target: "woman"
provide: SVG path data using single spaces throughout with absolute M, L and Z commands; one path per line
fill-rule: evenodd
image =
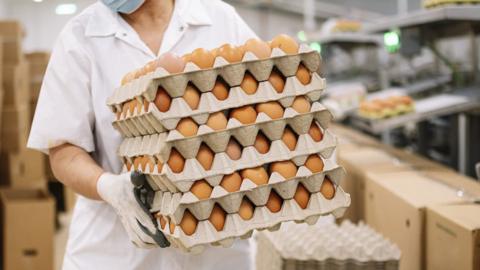
M 124 74 L 149 62 L 162 53 L 169 51 L 181 55 L 200 47 L 211 49 L 224 43 L 241 44 L 255 35 L 230 6 L 218 0 L 104 0 L 90 6 L 67 24 L 57 40 L 44 80 L 29 140 L 28 146 L 49 154 L 53 172 L 58 179 L 80 194 L 74 211 L 64 260 L 63 269 L 246 269 L 250 266 L 248 244 L 244 241 L 238 241 L 229 249 L 209 248 L 203 253 L 196 256 L 171 248 L 140 249 L 134 246 L 151 247 L 155 242 L 139 228 L 137 220 L 152 233 L 155 229 L 149 217 L 141 211 L 132 194 L 132 186 L 127 174 L 120 175 L 121 163 L 116 153 L 121 140 L 120 134 L 110 125 L 115 116 L 106 105 L 106 100 L 119 85 Z

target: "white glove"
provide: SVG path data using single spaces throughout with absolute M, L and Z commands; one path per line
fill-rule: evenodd
M 147 215 L 136 200 L 134 195 L 133 188 L 134 188 L 130 178 L 130 173 L 126 173 L 118 175 L 107 173 L 103 173 L 97 181 L 97 191 L 100 197 L 106 202 L 112 206 L 119 217 L 131 241 L 137 246 L 143 248 L 152 248 L 157 246 L 152 238 L 144 232 L 143 232 L 138 223 L 142 224 L 146 228 L 153 234 L 154 234 L 157 230 L 152 221 L 151 217 Z

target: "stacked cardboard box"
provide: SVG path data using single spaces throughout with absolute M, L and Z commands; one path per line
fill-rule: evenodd
M 46 191 L 46 180 L 43 154 L 26 148 L 27 141 L 31 120 L 31 99 L 29 65 L 22 52 L 23 27 L 18 21 L 0 21 L 0 38 L 3 49 L 1 64 L 1 73 L 2 80 L 0 84 L 0 98 L 0 120 L 2 124 L 0 130 L 1 141 L 0 162 L 0 185 L 4 186 L 0 192 L 2 217 L 2 264 L 1 268 L 6 270 L 21 269 L 52 269 L 53 254 L 54 206 L 53 201 Z
M 38 187 L 45 186 L 45 174 L 43 166 L 43 159 L 42 154 L 26 149 L 26 145 L 31 121 L 30 104 L 30 84 L 29 65 L 22 52 L 22 41 L 24 33 L 22 26 L 18 21 L 2 21 L 0 24 L 0 36 L 3 42 L 3 46 L 2 73 L 4 94 L 1 112 L 2 123 L 1 134 L 2 147 L 0 157 L 1 170 L 0 173 L 0 183 L 3 185 L 8 185 L 12 187 L 29 187 L 34 186 Z
M 0 268 L 5 270 L 26 269 L 53 269 L 53 246 L 54 224 L 54 200 L 44 190 L 28 189 L 4 189 L 0 191 L 2 231 L 1 233 L 2 241 L 2 252 Z
M 345 216 L 355 221 L 364 220 L 375 229 L 396 243 L 402 251 L 402 257 L 400 261 L 400 269 L 478 269 L 480 254 L 478 246 L 478 233 L 480 226 L 480 208 L 469 202 L 480 200 L 480 184 L 475 180 L 457 173 L 441 165 L 405 151 L 382 145 L 377 141 L 344 127 L 336 126 L 332 128 L 339 137 L 341 147 L 337 153 L 339 164 L 345 167 L 348 173 L 342 185 L 351 194 L 354 207 Z

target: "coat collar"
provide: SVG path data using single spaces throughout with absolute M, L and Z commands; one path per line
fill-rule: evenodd
M 107 7 L 99 1 L 92 6 L 93 11 L 89 18 L 85 31 L 86 36 L 96 37 L 109 36 L 114 35 L 119 32 L 124 30 L 119 20 L 121 19 L 118 13 L 113 12 Z M 206 8 L 201 0 L 175 0 L 175 9 L 178 9 L 179 21 L 183 24 L 192 25 L 194 26 L 211 25 L 212 21 L 210 16 L 207 11 Z

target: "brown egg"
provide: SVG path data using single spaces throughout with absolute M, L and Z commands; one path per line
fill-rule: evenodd
M 186 235 L 191 235 L 195 232 L 197 227 L 198 221 L 188 209 L 184 212 L 181 222 L 179 224 L 181 228 Z
M 162 216 L 163 215 L 157 214 L 157 216 L 156 216 L 160 223 L 161 229 L 165 229 L 166 223 L 167 223 L 166 219 Z
M 164 88 L 163 89 L 160 85 L 157 91 L 156 96 L 154 100 L 154 104 L 155 104 L 159 111 L 164 112 L 168 111 L 170 107 L 171 103 L 171 98 Z
M 277 93 L 282 93 L 284 89 L 285 85 L 285 79 L 283 75 L 277 71 L 275 70 L 274 69 L 270 75 L 268 80 L 273 87 Z
M 213 90 L 212 88 L 212 94 L 219 100 L 221 101 L 226 100 L 229 94 L 228 87 L 223 81 L 219 80 L 218 79 L 215 83 Z
M 323 138 L 323 134 L 321 130 L 315 122 L 312 122 L 311 126 L 308 132 L 308 133 L 313 140 L 317 142 L 321 141 Z
M 254 211 L 254 206 L 249 200 L 244 198 L 245 199 L 243 199 L 238 212 L 240 216 L 243 220 L 249 220 L 253 217 Z
M 191 186 L 190 190 L 197 198 L 201 200 L 209 198 L 212 192 L 213 188 L 204 180 L 198 180 L 194 182 L 195 183 Z
M 124 163 L 125 163 L 127 170 L 128 171 L 130 171 L 132 167 L 132 164 L 129 160 L 125 159 Z
M 128 73 L 122 78 L 121 83 L 122 86 L 130 82 L 135 79 L 136 73 L 137 71 L 135 70 L 133 71 L 132 71 Z
M 206 50 L 202 48 L 199 48 L 194 50 L 191 54 L 191 62 L 192 62 L 202 69 L 205 69 L 210 68 L 213 66 L 215 58 L 213 54 L 209 51 Z
M 215 228 L 218 231 L 222 231 L 224 227 L 226 216 L 226 212 L 217 204 L 215 204 L 210 215 L 209 220 Z
M 309 71 L 304 65 L 300 64 L 296 73 L 296 76 L 299 81 L 304 85 L 306 85 L 310 83 L 311 79 L 311 75 Z
M 135 171 L 138 170 L 139 170 L 141 163 L 142 160 L 142 156 L 138 156 L 134 158 L 134 160 L 133 167 Z
M 238 172 L 234 172 L 234 173 L 228 175 L 224 175 L 220 183 L 220 187 L 221 186 L 226 190 L 229 192 L 235 192 L 239 190 L 241 186 L 242 182 L 242 179 Z
M 149 111 L 148 110 L 148 109 L 150 102 L 148 102 L 145 98 L 143 101 L 143 107 L 145 112 Z
M 268 178 L 269 178 L 267 173 L 263 167 L 259 166 L 259 167 L 245 169 L 241 170 L 240 174 L 242 178 L 243 179 L 247 178 L 249 179 L 257 185 L 263 185 L 268 183 Z
M 141 167 L 142 171 L 146 172 L 148 170 L 147 165 L 149 168 L 149 170 L 153 170 L 154 169 L 154 165 L 153 161 L 149 158 L 150 157 L 146 155 L 144 156 L 143 156 L 140 162 Z
M 258 39 L 253 38 L 246 41 L 243 47 L 244 47 L 245 51 L 248 51 L 253 53 L 257 58 L 262 59 L 269 58 L 271 54 L 271 49 L 268 43 L 265 42 Z
M 191 62 L 191 53 L 186 53 L 188 54 L 184 54 L 182 57 L 182 60 L 186 63 Z
M 176 149 L 172 148 L 169 158 L 167 162 L 168 165 L 172 171 L 172 172 L 177 173 L 179 173 L 183 171 L 185 163 L 185 159 L 183 157 Z
M 231 138 L 227 145 L 226 152 L 229 157 L 233 160 L 237 160 L 241 158 L 242 152 L 242 147 L 236 140 L 232 139 Z
M 284 34 L 282 34 L 277 36 L 271 41 L 270 45 L 272 49 L 275 48 L 279 48 L 287 54 L 296 54 L 298 51 L 299 46 L 295 40 L 289 36 Z
M 235 47 L 229 44 L 225 44 L 218 48 L 217 55 L 218 56 L 222 57 L 230 63 L 234 63 L 239 62 L 242 60 L 243 56 L 243 51 L 240 47 Z
M 163 167 L 163 163 L 159 160 L 157 160 L 157 165 L 156 163 L 158 172 L 161 172 Z
M 255 140 L 254 145 L 255 148 L 260 154 L 264 154 L 268 152 L 270 148 L 270 142 L 262 133 L 258 133 L 258 134 Z
M 333 198 L 335 195 L 335 187 L 331 180 L 327 177 L 325 177 L 324 181 L 323 181 L 321 186 L 320 191 L 325 198 L 329 200 Z
M 310 112 L 310 110 L 311 106 L 309 101 L 304 97 L 306 96 L 297 96 L 294 100 L 291 107 L 296 111 L 299 113 L 306 113 Z
M 311 154 L 307 159 L 305 163 L 305 166 L 313 173 L 317 173 L 322 171 L 324 167 L 324 164 L 322 159 L 316 154 Z
M 203 143 L 200 147 L 197 155 L 196 158 L 205 170 L 210 170 L 213 163 L 215 153 L 214 155 L 214 153 L 209 147 L 204 144 Z
M 250 73 L 246 72 L 240 86 L 245 93 L 249 95 L 251 95 L 257 92 L 258 87 L 258 83 L 255 79 Z
M 175 229 L 175 225 L 171 220 L 169 224 L 170 233 L 173 234 Z
M 291 161 L 290 160 L 286 160 L 284 161 L 279 161 L 271 163 L 269 167 L 271 173 L 276 172 L 283 176 L 286 179 L 294 178 L 295 177 L 297 172 L 297 168 L 295 164 Z
M 134 100 L 129 101 L 128 106 L 129 107 L 128 110 L 130 113 L 130 115 L 134 115 L 132 114 L 134 113 L 137 106 L 138 101 L 136 99 L 132 99 Z
M 276 213 L 280 211 L 282 207 L 283 201 L 283 199 L 277 194 L 272 190 L 267 201 L 266 206 L 272 213 Z
M 219 48 L 217 47 L 218 48 L 214 48 L 209 51 L 215 56 L 213 57 L 216 57 L 218 56 L 218 52 Z
M 158 65 L 158 59 L 151 61 L 146 64 L 142 69 L 142 73 L 147 74 L 148 74 L 155 71 Z
M 256 105 L 255 108 L 258 114 L 262 112 L 266 114 L 272 119 L 278 119 L 283 117 L 284 110 L 280 103 L 276 101 L 268 101 L 270 102 L 261 103 Z
M 296 147 L 297 141 L 297 137 L 295 133 L 289 128 L 287 127 L 284 131 L 284 132 L 282 136 L 282 140 L 289 149 L 289 150 L 294 151 Z
M 184 93 L 183 98 L 188 105 L 193 110 L 197 109 L 200 101 L 200 93 L 197 89 L 196 87 L 191 84 L 188 84 L 186 88 Z
M 212 114 L 211 114 L 208 119 L 206 123 L 206 125 L 216 131 L 225 129 L 227 126 L 228 121 L 223 112 L 216 112 Z
M 122 105 L 122 113 L 121 113 L 123 116 L 125 118 L 129 109 L 129 102 L 127 101 L 128 102 L 124 102 Z
M 257 115 L 257 114 L 253 106 L 248 105 L 237 108 L 233 109 L 232 109 L 229 116 L 230 118 L 234 118 L 236 119 L 243 124 L 250 124 L 255 123 Z
M 294 199 L 302 209 L 306 209 L 307 208 L 310 197 L 310 194 L 306 188 L 301 184 L 299 184 L 294 195 Z
M 183 136 L 188 137 L 196 135 L 198 131 L 198 126 L 194 120 L 190 118 L 184 118 L 180 120 L 176 128 Z
M 180 57 L 175 54 L 168 52 L 166 52 L 159 57 L 156 64 L 161 67 L 162 67 L 170 73 L 179 73 L 184 71 L 185 65 L 187 61 L 185 61 L 183 57 Z

